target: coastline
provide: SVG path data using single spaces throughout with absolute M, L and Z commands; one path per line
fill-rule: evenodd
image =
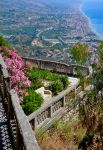
M 80 4 L 79 9 L 80 13 L 81 12 L 84 17 L 86 17 L 88 22 L 87 22 L 89 27 L 94 34 L 96 35 L 99 40 L 103 40 L 103 36 L 99 34 L 93 26 L 91 20 L 85 13 L 83 10 L 83 4 Z

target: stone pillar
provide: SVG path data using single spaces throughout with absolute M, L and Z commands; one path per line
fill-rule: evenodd
M 75 88 L 75 101 L 76 99 L 76 86 Z
M 71 67 L 69 68 L 70 72 L 69 70 L 70 75 L 73 75 L 74 74 L 73 69 L 75 68 Z
M 65 107 L 65 95 L 63 98 L 63 107 Z
M 34 118 L 34 119 L 30 121 L 30 123 L 32 127 L 33 130 L 35 130 L 37 126 L 37 117 Z
M 49 115 L 51 119 L 52 116 L 52 106 L 50 106 L 49 111 Z
M 33 129 L 34 131 L 37 127 L 37 117 L 35 117 L 34 120 L 34 129 Z

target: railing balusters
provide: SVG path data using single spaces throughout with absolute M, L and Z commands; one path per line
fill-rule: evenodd
M 33 121 L 36 116 L 37 118 L 37 124 L 34 128 L 34 130 L 39 128 L 44 125 L 42 124 L 45 123 L 46 120 L 49 121 L 52 117 L 56 116 L 57 113 L 61 111 L 63 110 L 61 109 L 67 109 L 65 108 L 69 106 L 67 105 L 70 100 L 70 106 L 71 108 L 72 99 L 74 99 L 75 101 L 75 91 L 74 93 L 76 86 L 77 88 L 79 83 L 78 81 L 78 85 L 77 83 L 74 87 L 69 87 L 69 88 L 62 92 L 61 93 L 61 94 L 53 98 L 53 100 L 51 100 L 51 102 L 47 104 L 48 105 L 43 107 L 45 108 L 40 107 L 42 108 L 40 108 L 29 116 L 28 116 L 30 123 L 32 119 Z M 78 87 L 77 91 L 78 91 L 77 94 L 79 91 L 80 90 Z M 50 119 L 48 120 L 46 119 Z M 72 98 L 71 97 L 72 95 Z

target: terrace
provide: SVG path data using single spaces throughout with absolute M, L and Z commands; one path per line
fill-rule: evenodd
M 59 93 L 59 95 L 52 97 L 51 101 L 27 117 L 24 113 L 19 103 L 19 98 L 17 94 L 14 89 L 11 89 L 11 80 L 5 63 L 1 55 L 0 56 L 0 85 L 1 93 L 0 91 L 1 97 L 0 104 L 1 108 L 0 119 L 1 117 L 0 124 L 0 138 L 1 136 L 0 145 L 0 149 L 4 150 L 8 149 L 15 150 L 39 150 L 39 147 L 35 137 L 35 133 L 34 135 L 33 130 L 37 130 L 41 128 L 47 128 L 51 126 L 54 120 L 61 117 L 67 110 L 66 104 L 70 99 L 69 97 L 71 92 L 75 92 L 75 97 L 79 92 L 80 94 L 81 88 L 77 86 L 79 85 L 79 80 L 75 78 L 69 78 L 70 81 L 71 79 L 71 86 L 69 87 L 65 90 Z M 60 71 L 60 73 L 72 74 L 74 77 L 73 73 L 75 72 L 73 68 L 77 67 L 74 65 L 69 66 L 65 64 L 61 64 L 56 62 L 52 63 L 48 61 L 38 60 L 31 59 L 34 65 L 36 65 L 36 63 L 40 65 L 41 64 L 40 68 L 43 67 L 46 69 L 47 66 L 51 69 L 55 71 Z M 83 70 L 84 68 L 84 73 L 86 73 L 86 75 L 89 75 L 89 69 L 85 67 L 81 66 L 76 66 L 79 67 Z M 72 108 L 75 104 L 76 106 L 78 102 L 74 96 L 74 101 L 72 101 L 73 105 L 69 109 L 74 109 Z M 31 60 L 29 59 L 25 58 L 25 61 Z M 59 66 L 60 68 L 57 67 Z

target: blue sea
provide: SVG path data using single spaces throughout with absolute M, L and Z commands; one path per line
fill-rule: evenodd
M 103 36 L 103 0 L 83 0 L 82 6 L 82 10 L 89 19 L 90 21 L 91 28 L 97 32 L 102 38 Z

